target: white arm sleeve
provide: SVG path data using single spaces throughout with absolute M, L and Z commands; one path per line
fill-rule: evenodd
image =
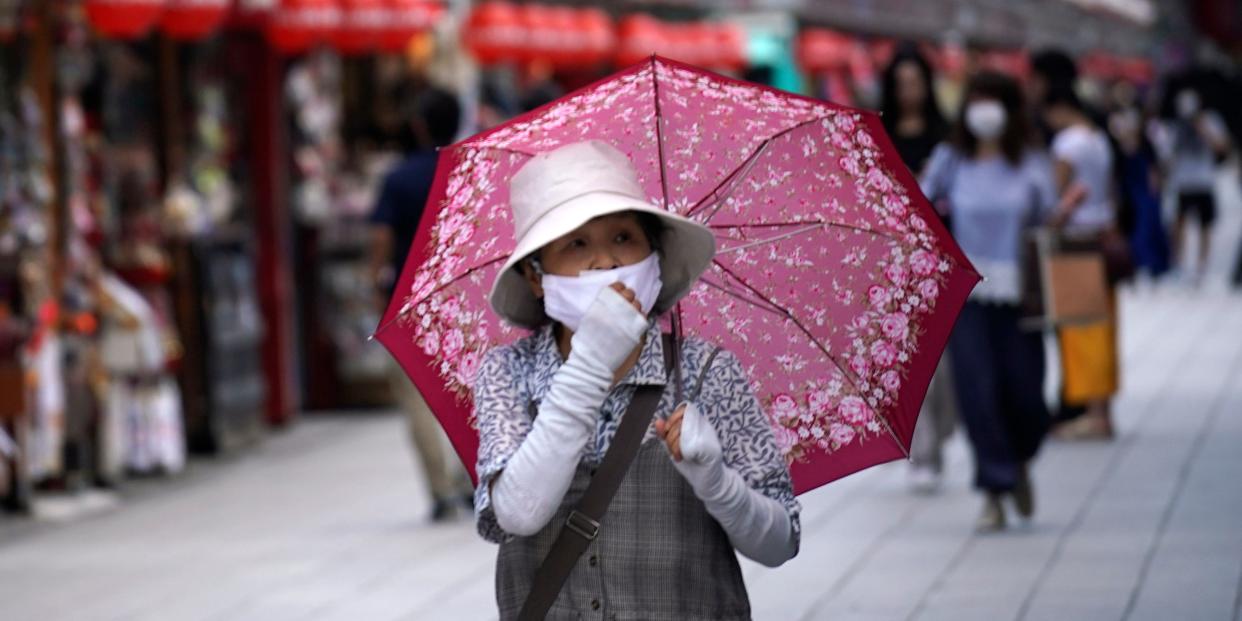
M 615 372 L 638 345 L 648 326 L 647 320 L 615 290 L 605 287 L 589 309 L 573 338 L 570 356 L 556 373 L 529 432 L 502 472 L 494 480 L 491 495 L 497 522 L 504 531 L 518 536 L 530 536 L 542 529 L 555 513 L 568 490 L 586 444 L 594 435 L 601 405 L 613 383 Z
M 714 430 L 709 422 L 693 403 L 687 403 L 683 418 L 680 441 L 683 460 L 674 464 L 712 515 L 722 527 L 735 549 L 745 556 L 768 567 L 777 567 L 797 554 L 797 543 L 793 529 L 791 516 L 779 502 L 748 486 L 741 476 L 723 463 L 721 446 Z

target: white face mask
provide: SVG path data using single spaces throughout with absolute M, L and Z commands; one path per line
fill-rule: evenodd
M 970 132 L 979 140 L 993 140 L 999 137 L 1003 133 L 1007 120 L 1006 110 L 999 102 L 991 100 L 984 100 L 969 104 L 966 111 L 965 120 L 966 125 Z
M 650 312 L 659 296 L 662 286 L 659 255 L 653 251 L 646 259 L 635 264 L 609 270 L 584 270 L 577 276 L 561 276 L 544 274 L 541 278 L 544 295 L 544 308 L 547 315 L 573 331 L 577 331 L 584 315 L 601 290 L 619 281 L 634 292 L 645 316 Z

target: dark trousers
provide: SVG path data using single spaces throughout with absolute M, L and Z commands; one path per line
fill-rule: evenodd
M 976 467 L 975 486 L 994 493 L 1013 490 L 1024 464 L 1035 456 L 1048 430 L 1050 419 L 1042 394 L 1045 364 L 1041 333 L 1022 331 L 1019 327 L 1019 312 L 1017 306 L 982 304 L 971 301 L 965 305 L 952 334 L 950 351 L 955 375 L 960 416 L 972 444 Z

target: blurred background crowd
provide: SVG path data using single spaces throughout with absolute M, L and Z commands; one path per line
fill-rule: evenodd
M 980 295 L 1018 304 L 1022 293 L 1004 290 L 1005 251 L 971 244 L 991 231 L 976 229 L 960 187 L 1009 187 L 1005 175 L 978 169 L 990 144 L 1016 165 L 1028 154 L 1041 159 L 1046 217 L 1107 255 L 1112 233 L 1121 234 L 1129 265 L 1111 281 L 1141 288 L 1163 279 L 1196 287 L 1212 252 L 1229 252 L 1233 284 L 1242 283 L 1242 248 L 1211 249 L 1219 206 L 1214 185 L 1242 142 L 1242 7 L 1232 0 L 936 0 L 771 0 L 522 3 L 415 0 L 0 0 L 0 495 L 7 510 L 26 512 L 39 494 L 66 494 L 181 471 L 189 454 L 235 453 L 309 411 L 367 408 L 410 401 L 383 349 L 369 342 L 419 215 L 396 207 L 426 195 L 434 147 L 493 126 L 654 53 L 832 102 L 879 110 L 897 148 L 988 280 Z M 1073 439 L 1110 437 L 1108 398 L 1116 390 L 1115 305 L 1094 322 L 1059 330 L 1061 378 L 1057 432 Z M 962 343 L 933 386 L 916 451 L 915 487 L 933 489 L 938 476 L 937 446 L 955 415 L 951 373 L 987 367 L 988 336 Z M 440 517 L 456 493 L 454 474 L 433 482 Z M 423 433 L 415 432 L 420 457 L 444 461 Z M 987 423 L 988 412 L 961 412 L 962 420 Z M 988 452 L 987 439 L 972 432 L 977 451 Z

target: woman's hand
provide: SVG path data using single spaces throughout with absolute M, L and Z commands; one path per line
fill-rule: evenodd
M 682 403 L 667 420 L 656 419 L 655 428 L 658 435 L 666 444 L 675 462 L 682 461 L 680 441 L 684 416 L 687 404 Z
M 616 282 L 609 286 L 615 291 L 616 291 L 640 313 L 642 313 L 642 309 L 635 292 L 627 287 L 622 282 Z
M 667 420 L 656 420 L 655 425 L 657 433 L 665 442 L 675 462 L 682 463 L 686 466 L 709 466 L 720 460 L 722 453 L 722 448 L 715 431 L 710 423 L 694 404 L 682 403 Z

